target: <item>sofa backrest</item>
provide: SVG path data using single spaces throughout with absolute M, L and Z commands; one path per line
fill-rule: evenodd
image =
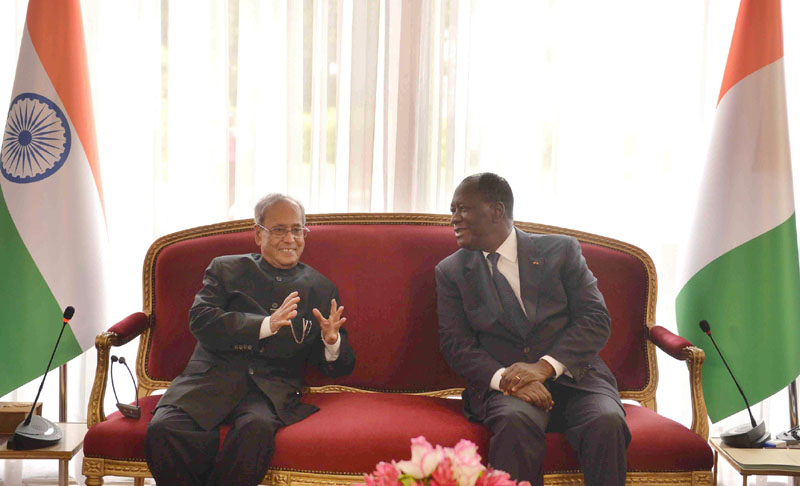
M 335 385 L 371 390 L 414 393 L 460 388 L 466 383 L 446 365 L 438 349 L 434 266 L 457 248 L 448 216 L 416 214 L 335 214 L 307 216 L 310 231 L 301 260 L 320 271 L 337 285 L 345 312 L 350 342 L 356 351 L 357 365 L 352 375 L 332 380 L 310 369 L 305 379 L 309 386 Z M 202 282 L 203 273 L 212 258 L 220 255 L 257 252 L 250 219 L 184 230 L 159 239 L 150 248 L 144 266 L 144 312 L 150 316 L 150 327 L 142 338 L 137 369 L 143 389 L 163 388 L 184 369 L 196 343 L 188 327 L 188 311 Z M 654 349 L 645 336 L 655 308 L 655 272 L 649 257 L 636 247 L 594 235 L 527 223 L 517 223 L 522 230 L 538 233 L 564 233 L 579 237 L 590 269 L 595 273 L 612 317 L 612 337 L 601 355 L 616 376 L 623 396 L 647 402 L 654 398 L 656 377 Z

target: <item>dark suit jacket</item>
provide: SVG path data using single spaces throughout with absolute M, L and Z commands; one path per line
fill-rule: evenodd
M 513 324 L 505 321 L 488 266 L 481 251 L 461 249 L 443 260 L 436 266 L 440 348 L 448 364 L 468 381 L 468 387 L 464 394 L 467 416 L 480 422 L 485 416 L 485 403 L 491 379 L 498 369 L 519 362 L 535 362 L 544 355 L 549 355 L 563 364 L 573 377 L 562 375 L 557 382 L 569 387 L 606 394 L 619 401 L 615 378 L 597 354 L 607 341 L 610 331 L 610 318 L 602 295 L 597 287 L 597 281 L 587 266 L 576 238 L 557 235 L 532 235 L 516 229 L 518 244 L 518 259 L 521 294 L 529 324 L 526 334 L 522 336 Z
M 324 316 L 328 315 L 332 297 L 339 302 L 337 289 L 328 279 L 312 268 L 302 263 L 289 270 L 276 269 L 265 262 L 260 254 L 222 256 L 214 259 L 205 272 L 202 289 L 198 293 L 189 314 L 191 331 L 198 341 L 192 357 L 181 375 L 174 379 L 158 405 L 172 405 L 184 410 L 202 427 L 207 430 L 219 425 L 248 391 L 248 380 L 252 380 L 273 404 L 280 419 L 287 425 L 303 419 L 319 409 L 300 401 L 303 369 L 308 363 L 314 364 L 330 377 L 349 374 L 355 366 L 355 357 L 344 329 L 340 330 L 341 342 L 338 360 L 331 362 L 326 361 L 320 327 L 310 310 L 317 307 Z M 264 317 L 281 304 L 286 296 L 294 290 L 298 290 L 301 300 L 293 326 L 296 337 L 300 341 L 303 317 L 312 322 L 310 333 L 300 344 L 296 343 L 289 328 L 284 326 L 273 336 L 259 340 L 259 331 Z

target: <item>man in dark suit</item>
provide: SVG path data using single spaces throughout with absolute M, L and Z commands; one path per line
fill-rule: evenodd
M 308 231 L 302 205 L 294 199 L 278 194 L 270 194 L 256 204 L 254 233 L 261 254 L 231 255 L 214 259 L 205 272 L 202 289 L 198 293 L 189 314 L 191 331 L 198 341 L 194 352 L 183 373 L 173 381 L 160 401 L 146 435 L 146 459 L 157 484 L 166 486 L 189 485 L 256 485 L 263 479 L 274 451 L 274 436 L 278 428 L 300 421 L 319 409 L 300 401 L 303 369 L 307 363 L 314 364 L 330 377 L 348 374 L 354 369 L 355 358 L 342 325 L 345 321 L 335 285 L 314 269 L 299 261 Z M 219 451 L 219 427 L 223 422 L 233 425 Z M 331 309 L 326 318 L 318 309 Z
M 626 449 L 630 439 L 614 376 L 597 354 L 607 341 L 610 330 L 610 318 L 596 280 L 586 264 L 577 239 L 565 236 L 528 234 L 513 227 L 513 194 L 505 178 L 486 172 L 465 178 L 455 191 L 451 204 L 452 222 L 459 249 L 436 266 L 440 348 L 449 365 L 467 380 L 468 386 L 463 395 L 466 416 L 487 426 L 492 432 L 488 459 L 492 467 L 508 472 L 513 478 L 542 485 L 542 468 L 545 452 L 545 431 L 562 431 L 579 456 L 587 485 L 624 485 L 626 474 Z

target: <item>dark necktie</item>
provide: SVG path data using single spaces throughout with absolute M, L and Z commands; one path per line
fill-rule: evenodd
M 527 333 L 527 319 L 513 290 L 509 282 L 498 269 L 497 264 L 500 255 L 497 253 L 490 253 L 487 257 L 491 265 L 492 274 L 492 278 L 502 306 L 506 320 L 511 324 L 516 327 L 520 334 L 523 338 Z

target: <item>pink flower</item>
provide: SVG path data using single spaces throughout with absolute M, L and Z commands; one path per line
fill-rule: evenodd
M 458 486 L 474 486 L 481 473 L 483 472 L 484 468 L 481 464 L 477 465 L 462 465 L 454 469 L 455 474 Z
M 396 465 L 401 472 L 410 476 L 416 479 L 424 479 L 432 473 L 436 468 L 444 455 L 442 448 L 439 445 L 435 448 L 426 440 L 424 436 L 420 436 L 411 440 L 412 445 L 411 448 L 412 456 L 410 460 L 397 462 Z
M 445 457 L 433 472 L 430 479 L 430 486 L 457 486 L 457 482 L 451 466 L 451 462 L 450 458 Z
M 446 457 L 450 457 L 453 472 L 459 486 L 474 486 L 480 474 L 484 471 L 485 467 L 481 464 L 481 458 L 477 451 L 477 446 L 470 441 L 461 439 L 453 449 L 447 448 L 445 451 Z
M 517 482 L 512 479 L 508 473 L 502 471 L 491 469 L 486 469 L 478 479 L 475 486 L 517 486 Z
M 456 458 L 456 462 L 460 464 L 471 465 L 480 465 L 481 457 L 477 451 L 477 446 L 469 440 L 461 439 L 453 449 L 454 454 Z
M 351 486 L 400 486 L 399 477 L 399 472 L 394 462 L 388 463 L 382 461 L 377 464 L 375 470 L 372 474 L 364 474 L 364 483 L 355 483 Z
M 399 484 L 399 472 L 394 463 L 387 463 L 382 461 L 377 464 L 373 474 L 379 481 L 379 486 L 395 486 Z
M 412 444 L 411 448 L 412 456 L 410 460 L 389 463 L 380 461 L 372 474 L 364 474 L 364 483 L 354 483 L 353 486 L 532 486 L 527 480 L 518 483 L 505 472 L 484 467 L 476 445 L 468 440 L 462 440 L 453 448 L 443 448 L 438 445 L 434 447 L 422 435 L 411 440 Z

